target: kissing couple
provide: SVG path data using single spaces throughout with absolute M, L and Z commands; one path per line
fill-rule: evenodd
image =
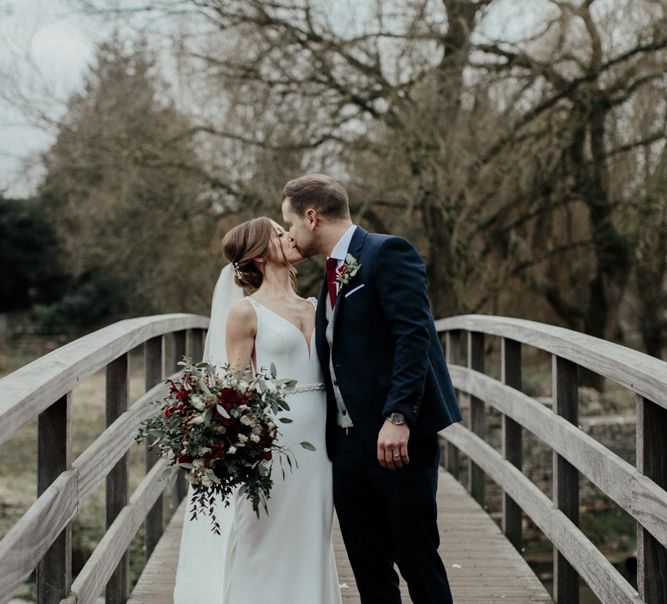
M 332 544 L 332 527 L 334 507 L 363 604 L 400 604 L 398 567 L 414 604 L 444 604 L 452 602 L 446 571 L 437 550 L 439 543 L 436 508 L 439 459 L 438 431 L 462 419 L 427 299 L 427 280 L 424 262 L 412 244 L 402 237 L 370 233 L 352 222 L 346 189 L 326 175 L 309 174 L 286 183 L 282 193 L 283 226 L 263 216 L 233 227 L 223 238 L 223 252 L 229 263 L 221 272 L 214 294 L 203 360 L 215 365 L 229 365 L 237 370 L 275 366 L 279 378 L 297 379 L 297 387 L 288 397 L 291 423 L 281 424 L 280 445 L 293 448 L 298 468 L 281 478 L 275 466 L 268 514 L 256 515 L 249 501 L 239 496 L 227 506 L 217 502 L 222 534 L 212 533 L 205 518 L 190 521 L 186 510 L 174 596 L 176 604 L 338 604 L 341 596 Z M 297 293 L 294 265 L 311 256 L 326 256 L 319 298 L 302 299 Z M 305 440 L 314 445 L 314 452 L 295 446 Z

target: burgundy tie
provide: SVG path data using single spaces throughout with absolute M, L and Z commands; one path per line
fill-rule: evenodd
M 327 258 L 326 263 L 326 278 L 330 299 L 332 309 L 335 309 L 337 291 L 336 282 L 336 272 L 338 261 L 334 258 Z

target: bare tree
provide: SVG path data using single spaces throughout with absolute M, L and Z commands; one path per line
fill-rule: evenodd
M 434 310 L 439 315 L 472 310 L 515 313 L 559 322 L 607 338 L 619 337 L 619 313 L 636 260 L 638 199 L 646 199 L 647 179 L 622 177 L 643 153 L 649 174 L 654 174 L 665 141 L 664 114 L 642 130 L 631 118 L 635 100 L 646 90 L 664 90 L 666 35 L 664 3 L 653 0 L 614 3 L 543 0 L 540 21 L 525 37 L 492 38 L 483 26 L 498 4 L 492 0 L 388 1 L 357 5 L 357 13 L 349 19 L 338 3 L 289 0 L 265 3 L 258 0 L 166 0 L 142 6 L 87 0 L 86 9 L 127 16 L 165 14 L 190 24 L 179 31 L 177 50 L 181 63 L 203 91 L 220 95 L 218 115 L 202 112 L 191 130 L 205 148 L 220 150 L 215 159 L 205 153 L 210 174 L 215 174 L 226 212 L 274 212 L 279 185 L 297 172 L 325 169 L 349 184 L 357 218 L 379 230 L 392 230 L 414 238 L 427 259 Z M 523 295 L 527 286 L 535 296 Z

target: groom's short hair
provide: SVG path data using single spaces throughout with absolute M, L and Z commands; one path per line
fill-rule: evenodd
M 282 195 L 282 201 L 288 198 L 292 210 L 300 216 L 303 216 L 308 208 L 312 208 L 325 217 L 334 218 L 345 218 L 350 216 L 348 195 L 346 189 L 339 183 L 327 175 L 319 174 L 308 174 L 292 180 L 285 185 Z

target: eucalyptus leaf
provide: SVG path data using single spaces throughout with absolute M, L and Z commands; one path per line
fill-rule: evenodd
M 304 441 L 300 443 L 300 444 L 302 448 L 312 451 L 316 451 L 316 447 L 314 445 L 307 441 Z
M 282 417 L 278 420 L 282 423 L 286 423 L 284 424 L 291 423 L 294 421 L 291 419 L 286 417 Z

